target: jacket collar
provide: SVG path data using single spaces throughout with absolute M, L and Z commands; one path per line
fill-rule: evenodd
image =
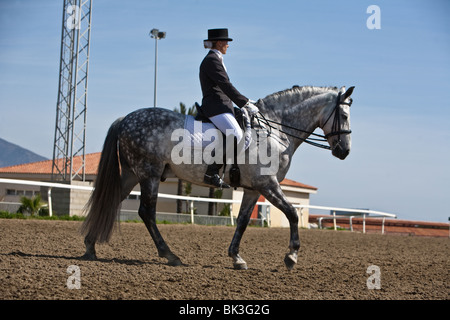
M 222 61 L 223 59 L 223 55 L 219 50 L 215 49 L 211 49 L 210 52 L 213 52 L 218 55 L 218 56 Z

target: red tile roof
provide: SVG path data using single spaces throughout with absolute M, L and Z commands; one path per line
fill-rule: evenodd
M 52 168 L 53 160 L 45 160 L 43 161 L 36 162 L 25 164 L 17 165 L 6 167 L 0 168 L 0 173 L 9 173 L 32 174 L 52 174 Z M 85 173 L 88 175 L 97 175 L 97 170 L 98 164 L 100 160 L 100 153 L 92 153 L 86 155 L 85 164 Z M 80 167 L 82 159 L 80 155 L 74 158 L 74 167 Z M 63 161 L 61 159 L 57 161 Z
M 288 179 L 284 179 L 280 184 L 282 185 L 296 187 L 309 189 L 316 190 L 319 189 L 313 186 L 308 185 L 292 180 Z
M 51 160 L 42 161 L 0 168 L 0 173 L 8 173 L 31 174 L 51 174 L 53 161 Z M 97 151 L 97 153 L 86 154 L 85 167 L 85 175 L 96 175 L 101 153 Z M 317 190 L 317 188 L 312 186 L 308 185 L 292 180 L 288 179 L 284 179 L 281 183 L 281 185 L 295 187 Z M 81 156 L 74 157 L 74 167 L 81 167 Z M 58 161 L 62 161 L 61 159 Z

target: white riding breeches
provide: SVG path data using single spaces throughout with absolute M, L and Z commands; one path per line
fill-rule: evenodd
M 232 135 L 234 135 L 237 139 L 238 144 L 242 139 L 243 137 L 243 132 L 241 128 L 235 118 L 233 114 L 229 113 L 224 113 L 209 118 L 214 125 L 223 133 L 227 136 Z

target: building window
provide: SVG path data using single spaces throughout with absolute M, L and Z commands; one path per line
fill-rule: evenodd
M 32 197 L 38 195 L 40 195 L 40 191 L 38 190 L 23 190 L 7 189 L 6 191 L 6 195 L 13 196 L 23 196 Z

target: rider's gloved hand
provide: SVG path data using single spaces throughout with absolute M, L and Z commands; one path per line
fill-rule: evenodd
M 259 112 L 259 110 L 256 106 L 254 101 L 249 100 L 245 106 L 243 107 L 246 108 L 250 116 L 252 116 Z

